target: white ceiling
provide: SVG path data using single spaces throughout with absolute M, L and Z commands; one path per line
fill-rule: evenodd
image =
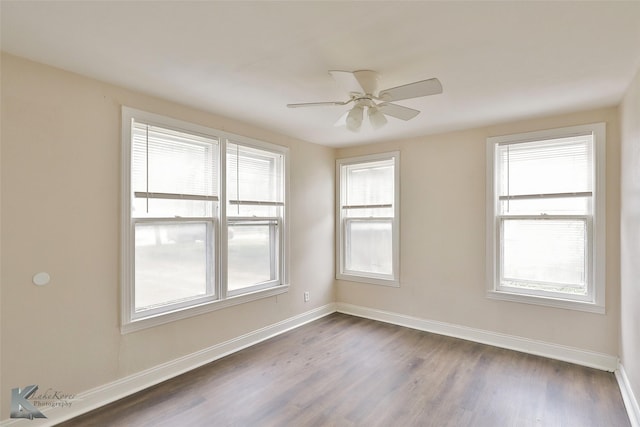
M 3 51 L 198 108 L 310 142 L 335 146 L 384 141 L 618 104 L 640 64 L 640 2 L 397 2 L 300 1 L 296 2 L 130 1 L 1 1 L 1 39 Z M 288 109 L 286 103 L 343 100 L 348 99 L 326 71 L 369 69 L 381 72 L 380 89 L 438 76 L 445 90 L 442 94 L 397 103 L 423 111 L 409 123 L 390 118 L 387 127 L 375 132 L 366 126 L 358 134 L 332 125 L 349 106 Z

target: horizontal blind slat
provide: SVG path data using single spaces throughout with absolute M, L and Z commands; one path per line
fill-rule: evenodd
M 163 199 L 189 200 L 217 201 L 218 201 L 218 196 L 208 196 L 192 194 L 163 193 L 143 192 L 134 192 L 134 196 L 138 198 Z
M 548 198 L 561 198 L 584 197 L 588 197 L 594 194 L 590 191 L 585 192 L 561 193 L 535 194 L 529 194 L 507 195 L 503 195 L 499 196 L 499 200 L 523 200 L 527 199 Z

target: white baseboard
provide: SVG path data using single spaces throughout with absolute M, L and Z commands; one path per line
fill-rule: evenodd
M 630 421 L 632 427 L 640 427 L 640 405 L 634 394 L 625 370 L 622 364 L 619 364 L 615 374 Z
M 385 322 L 424 331 L 453 337 L 541 356 L 607 371 L 614 372 L 618 366 L 618 360 L 616 356 L 584 350 L 566 346 L 514 336 L 478 329 L 442 322 L 418 318 L 401 314 L 354 305 L 342 303 L 337 303 L 337 311 L 343 313 Z
M 336 305 L 331 303 L 238 337 L 174 360 L 78 394 L 70 406 L 66 408 L 48 408 L 41 411 L 48 419 L 7 419 L 0 423 L 1 426 L 19 424 L 37 427 L 50 426 L 68 420 L 132 394 L 231 354 L 330 314 L 336 312 Z

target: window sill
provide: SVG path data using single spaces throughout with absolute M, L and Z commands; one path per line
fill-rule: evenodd
M 487 293 L 487 297 L 491 299 L 537 305 L 549 307 L 582 311 L 601 314 L 605 314 L 605 309 L 604 304 L 600 305 L 592 302 L 575 301 L 556 298 L 518 294 L 502 291 L 489 290 Z
M 282 285 L 266 289 L 227 298 L 223 300 L 218 300 L 205 303 L 195 306 L 177 310 L 128 322 L 121 325 L 121 334 L 125 334 L 149 328 L 213 311 L 277 295 L 285 293 L 289 290 L 289 285 Z
M 372 284 L 399 288 L 400 286 L 399 280 L 395 279 L 385 279 L 365 276 L 346 274 L 337 274 L 336 277 L 337 280 L 356 282 Z

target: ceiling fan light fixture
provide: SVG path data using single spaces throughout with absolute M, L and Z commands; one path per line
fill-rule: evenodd
M 355 132 L 359 132 L 363 119 L 364 109 L 361 105 L 357 105 L 351 109 L 346 118 L 346 126 L 348 130 Z
M 384 114 L 376 107 L 370 107 L 368 110 L 368 114 L 370 123 L 373 129 L 377 130 L 387 124 L 387 120 Z

